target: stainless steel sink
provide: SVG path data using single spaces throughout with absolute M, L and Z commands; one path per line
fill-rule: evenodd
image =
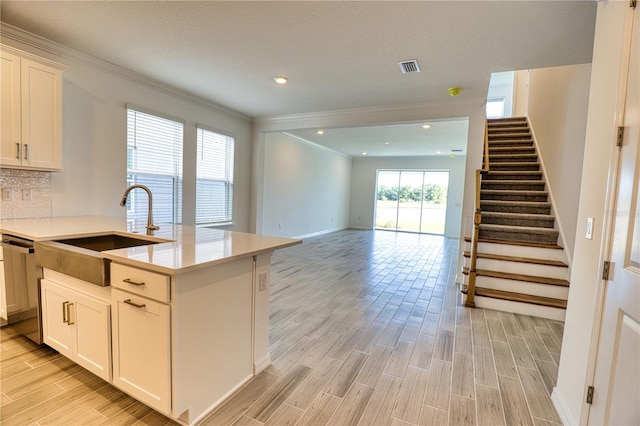
M 103 235 L 79 238 L 60 240 L 56 242 L 99 252 L 110 250 L 154 244 L 161 242 L 159 241 L 144 239 L 116 234 L 110 234 L 106 235 Z
M 101 257 L 102 251 L 151 245 L 170 241 L 153 238 L 147 238 L 116 234 L 104 234 L 95 236 L 39 242 L 35 242 L 35 260 L 37 265 L 46 268 L 101 286 L 110 286 L 110 261 Z

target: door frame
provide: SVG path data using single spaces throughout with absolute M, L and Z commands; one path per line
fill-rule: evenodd
M 617 126 L 624 126 L 624 118 L 631 50 L 632 32 L 634 9 L 628 6 L 624 19 L 622 54 L 620 60 L 622 64 L 620 70 L 617 103 L 615 109 L 613 131 L 611 137 L 611 152 L 608 170 L 608 179 L 605 200 L 605 212 L 615 212 L 617 205 L 617 192 L 619 180 L 619 171 L 621 160 L 621 147 L 617 147 Z M 602 279 L 604 262 L 611 259 L 612 252 L 615 221 L 613 214 L 606 214 L 603 218 L 603 235 L 600 250 L 598 272 L 599 279 L 596 287 L 594 309 L 594 314 L 591 332 L 591 338 L 588 358 L 586 379 L 582 409 L 580 418 L 589 423 L 591 412 L 591 405 L 586 403 L 587 386 L 594 386 L 598 356 L 606 298 L 607 280 Z

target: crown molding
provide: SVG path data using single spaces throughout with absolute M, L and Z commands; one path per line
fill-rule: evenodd
M 253 118 L 236 111 L 225 107 L 193 93 L 176 88 L 133 71 L 45 38 L 4 22 L 0 22 L 0 42 L 5 45 L 7 39 L 19 44 L 19 47 L 8 45 L 9 48 L 19 50 L 23 46 L 30 50 L 36 49 L 38 54 L 43 53 L 46 59 L 55 63 L 65 62 L 57 58 L 70 60 L 106 73 L 115 75 L 169 95 L 179 97 L 202 106 L 227 114 L 246 121 L 251 122 Z M 31 55 L 36 55 L 31 51 L 26 51 Z
M 446 119 L 465 118 L 483 107 L 487 99 L 481 98 L 471 98 L 420 103 L 349 109 L 266 117 L 254 119 L 254 124 L 258 131 L 275 131 L 284 129 L 288 130 L 319 127 L 342 127 L 355 126 L 375 123 L 380 124 L 399 124 L 404 122 L 408 123 L 431 119 Z
M 299 142 L 320 150 L 326 151 L 343 157 L 352 160 L 353 158 L 352 156 L 325 146 L 323 146 L 296 135 L 286 132 L 279 132 L 282 134 Z

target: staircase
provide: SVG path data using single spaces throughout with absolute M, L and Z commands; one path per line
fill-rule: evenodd
M 555 226 L 555 220 L 532 135 L 525 117 L 488 120 L 489 171 L 482 176 L 480 196 L 482 219 L 479 230 L 475 300 L 475 306 L 554 319 L 563 320 L 568 296 L 568 266 L 563 248 L 558 245 L 559 233 Z M 465 240 L 468 248 L 465 252 L 465 284 L 467 284 L 471 242 L 470 238 Z

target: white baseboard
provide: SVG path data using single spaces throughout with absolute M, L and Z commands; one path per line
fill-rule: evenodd
M 271 358 L 270 357 L 270 353 L 267 353 L 264 357 L 258 360 L 254 363 L 254 375 L 258 374 L 272 364 Z
M 564 426 L 565 425 L 576 425 L 578 424 L 573 418 L 564 398 L 557 387 L 554 387 L 551 396 L 552 401 L 555 408 Z
M 348 229 L 348 227 L 343 227 L 345 228 L 338 228 L 328 229 L 312 233 L 302 235 L 294 236 L 293 238 L 301 239 L 313 237 L 322 235 L 339 231 L 346 229 Z

